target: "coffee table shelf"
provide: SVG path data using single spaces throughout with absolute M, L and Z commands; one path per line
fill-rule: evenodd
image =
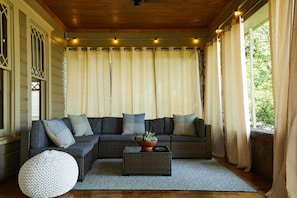
M 154 148 L 152 152 L 142 152 L 140 146 L 131 145 L 127 145 L 124 150 L 123 153 L 123 170 L 122 174 L 125 175 L 158 175 L 171 176 L 171 170 L 172 154 L 168 147 L 164 146 L 160 146 L 154 147 Z

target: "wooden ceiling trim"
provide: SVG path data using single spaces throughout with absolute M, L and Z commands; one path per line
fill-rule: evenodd
M 210 40 L 211 38 L 216 36 L 215 29 L 221 25 L 230 24 L 235 10 L 240 7 L 243 12 L 252 9 L 256 9 L 260 6 L 253 6 L 257 2 L 266 2 L 269 0 L 176 0 L 145 0 L 141 7 L 134 7 L 131 0 L 112 1 L 108 0 L 73 0 L 69 1 L 65 0 L 36 0 L 40 5 L 64 30 L 67 34 L 71 34 L 75 37 L 87 40 L 91 38 L 82 35 L 82 33 L 93 33 L 95 38 L 99 38 L 98 43 L 104 34 L 109 35 L 105 38 L 112 38 L 121 33 L 126 35 L 139 33 L 144 35 L 149 34 L 155 37 L 159 37 L 158 34 L 166 34 L 166 38 L 170 37 L 179 33 L 185 35 L 188 33 L 202 40 L 206 39 Z M 176 37 L 177 41 L 190 38 L 186 36 Z M 255 11 L 249 11 L 247 16 Z M 129 41 L 127 44 L 130 45 Z
M 67 27 L 66 26 L 56 15 L 48 6 L 43 0 L 36 0 L 43 9 L 59 24 L 57 25 L 60 25 L 63 30 L 64 28 L 64 31 L 67 31 Z
M 267 0 L 245 0 L 243 1 L 234 1 L 232 5 L 226 6 L 226 10 L 219 15 L 218 15 L 216 20 L 214 20 L 209 30 L 210 30 L 210 38 L 215 36 L 216 35 L 215 30 L 219 27 L 223 29 L 226 25 L 230 25 L 233 18 L 234 20 L 235 18 L 234 14 L 235 10 L 239 10 L 244 16 L 244 17 L 248 17 L 253 13 L 255 12 L 266 3 L 269 1 Z
M 111 29 L 101 29 L 103 28 L 97 29 L 90 29 L 78 28 L 80 29 L 74 28 L 76 29 L 67 29 L 67 32 L 80 33 L 86 32 L 93 33 L 175 33 L 192 32 L 196 32 L 199 34 L 203 33 L 208 33 L 210 29 L 206 28 L 199 28 L 187 29 L 183 28 L 179 29 L 168 29 L 170 28 L 164 29 L 157 28 L 151 29 L 153 28 L 147 29 L 143 29 L 145 28 L 139 29 L 132 28 L 130 29 L 121 29 L 117 28 Z
M 226 3 L 233 0 L 212 0 L 208 1 L 202 0 L 165 0 L 161 1 L 157 0 L 146 0 L 139 8 L 134 6 L 131 0 L 112 1 L 108 0 L 74 0 L 70 1 L 62 0 L 36 0 L 52 17 L 68 31 L 89 31 L 93 32 L 98 31 L 114 31 L 114 29 L 126 30 L 133 31 L 134 30 L 145 29 L 141 31 L 155 31 L 155 29 L 165 29 L 177 31 L 191 31 L 197 29 L 207 29 L 217 14 Z
M 268 0 L 259 0 L 255 2 L 251 1 L 246 3 L 247 4 L 242 5 L 241 9 L 244 10 L 243 16 L 245 20 L 247 19 L 263 6 L 267 3 L 268 3 Z
M 238 5 L 235 5 L 235 2 L 233 0 L 229 0 L 227 4 L 225 4 L 224 8 L 216 15 L 215 19 L 211 22 L 209 26 L 209 30 L 213 31 L 214 30 L 220 25 L 220 23 L 228 17 L 230 16 L 230 15 Z

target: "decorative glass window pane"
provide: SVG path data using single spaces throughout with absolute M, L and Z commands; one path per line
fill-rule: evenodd
M 31 26 L 31 48 L 32 62 L 32 66 L 31 71 L 32 77 L 43 80 L 45 80 L 45 54 L 44 56 L 45 50 L 44 52 L 45 45 L 44 47 L 45 39 L 45 35 L 36 29 L 35 27 Z
M 36 80 L 37 81 L 32 81 L 32 91 L 39 91 L 40 89 L 40 81 Z
M 4 112 L 4 89 L 3 80 L 4 82 L 3 75 L 3 70 L 4 69 L 0 68 L 0 129 L 3 129 L 4 127 L 4 122 L 3 118 Z
M 2 4 L 0 4 L 0 37 L 1 41 L 0 50 L 0 65 L 3 67 L 8 67 L 8 52 L 7 54 L 8 48 L 7 40 L 8 30 L 8 10 L 6 6 Z
M 37 79 L 32 78 L 32 82 L 31 86 L 32 92 L 31 91 L 32 95 L 32 120 L 40 120 L 41 118 L 42 113 L 41 110 L 42 110 L 41 106 L 42 104 L 41 99 L 42 95 L 41 90 L 41 85 L 42 81 Z

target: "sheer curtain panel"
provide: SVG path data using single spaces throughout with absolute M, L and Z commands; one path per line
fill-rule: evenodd
M 286 167 L 287 179 L 287 189 L 289 197 L 297 197 L 297 154 L 297 114 L 297 59 L 297 55 L 296 57 L 297 51 L 297 1 L 295 0 L 293 8 L 294 8 L 293 19 L 292 39 L 290 45 L 291 45 L 290 50 L 291 48 L 290 55 L 290 67 L 289 71 L 290 75 L 289 82 L 288 108 L 288 139 Z
M 237 114 L 235 110 L 236 109 L 231 107 L 236 104 L 236 98 L 231 94 L 234 94 L 235 86 L 236 76 L 235 68 L 232 65 L 232 59 L 233 54 L 230 49 L 231 43 L 231 33 L 229 29 L 228 31 L 223 32 L 225 33 L 221 36 L 222 50 L 222 78 L 223 96 L 224 118 L 224 126 L 226 146 L 226 154 L 229 162 L 233 164 L 237 164 L 238 159 L 237 138 L 237 132 L 236 128 L 237 128 L 236 120 Z
M 273 182 L 271 190 L 265 196 L 273 198 L 284 197 L 297 197 L 297 160 L 296 156 L 297 150 L 297 108 L 296 104 L 297 96 L 297 81 L 297 60 L 296 56 L 297 52 L 296 24 L 297 22 L 296 9 L 296 0 L 281 1 L 279 0 L 271 0 L 269 5 L 270 9 L 270 26 L 272 61 L 273 88 L 275 115 L 274 148 L 273 165 Z
M 156 86 L 156 101 L 157 117 L 171 117 L 175 114 L 190 114 L 195 113 L 198 117 L 202 118 L 202 112 L 200 90 L 200 85 L 199 64 L 198 53 L 196 49 L 178 48 L 158 48 L 155 52 L 155 64 Z
M 132 114 L 145 113 L 145 119 L 151 119 L 156 117 L 155 100 L 155 84 L 153 54 L 153 50 L 145 48 L 116 48 L 111 51 L 111 63 L 112 83 L 111 110 L 111 116 L 116 116 L 121 117 L 123 113 L 128 113 Z
M 132 93 L 133 101 L 132 99 L 133 108 L 133 112 L 137 112 L 141 113 L 145 112 L 146 119 L 151 119 L 156 118 L 156 108 L 155 85 L 155 81 L 154 58 L 154 50 L 151 48 L 132 48 L 132 79 L 133 83 L 132 88 Z
M 66 102 L 68 114 L 80 114 L 84 113 L 88 116 L 99 117 L 107 116 L 122 117 L 122 113 L 128 113 L 132 114 L 145 113 L 145 118 L 150 119 L 167 116 L 171 117 L 175 114 L 188 114 L 195 113 L 198 117 L 203 118 L 202 112 L 200 90 L 199 55 L 196 49 L 188 48 L 166 48 L 166 50 L 147 48 L 68 48 L 66 53 L 67 57 L 67 66 L 68 70 L 67 79 L 67 91 Z
M 211 125 L 212 131 L 212 154 L 215 156 L 221 157 L 225 156 L 224 140 L 223 129 L 222 111 L 221 82 L 221 76 L 220 47 L 220 43 L 218 39 L 214 39 L 213 43 L 207 45 L 206 50 L 206 78 L 205 85 L 206 83 L 205 94 L 205 98 L 204 102 L 205 106 L 205 110 L 204 115 L 206 123 Z
M 89 116 L 101 116 L 110 114 L 110 98 L 109 100 L 110 92 L 110 84 L 109 51 L 101 48 L 66 48 L 67 70 L 67 86 L 66 109 L 67 114 L 80 114 L 84 113 Z
M 132 52 L 130 48 L 113 48 L 111 51 L 111 71 L 112 75 L 111 84 L 111 116 L 121 117 L 123 113 L 133 113 L 132 88 Z
M 246 72 L 245 59 L 243 23 L 239 17 L 239 22 L 232 25 L 230 32 L 226 31 L 222 37 L 222 61 L 224 100 L 224 119 L 226 152 L 229 162 L 237 165 L 238 168 L 243 168 L 247 171 L 249 171 L 251 167 L 250 146 L 250 134 L 249 117 L 248 98 Z

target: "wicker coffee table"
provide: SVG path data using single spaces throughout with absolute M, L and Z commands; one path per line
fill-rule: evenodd
M 158 175 L 171 176 L 171 170 L 172 154 L 168 147 L 164 146 L 155 146 L 152 152 L 142 152 L 140 146 L 131 145 L 127 145 L 124 150 L 123 153 L 123 170 L 122 174 L 125 175 Z

